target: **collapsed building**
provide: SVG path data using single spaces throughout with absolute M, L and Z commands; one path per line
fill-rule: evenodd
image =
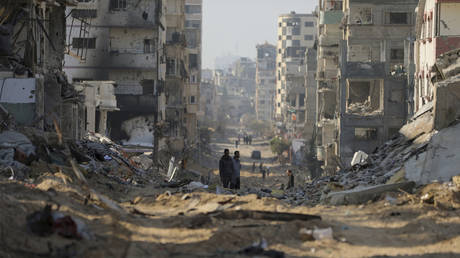
M 270 121 L 273 117 L 273 110 L 274 106 L 273 97 L 275 92 L 276 82 L 275 69 L 276 71 L 276 47 L 267 43 L 263 44 L 257 46 L 257 56 L 256 79 L 256 83 L 255 106 L 256 116 L 258 120 Z
M 306 49 L 313 47 L 316 36 L 316 17 L 312 14 L 299 14 L 292 12 L 289 14 L 280 15 L 278 19 L 278 34 L 276 80 L 275 105 L 275 117 L 277 121 L 283 123 L 287 128 L 289 133 L 293 134 L 297 131 L 302 131 L 305 120 L 305 68 L 304 61 Z
M 354 153 L 360 150 L 370 152 L 386 140 L 393 136 L 406 121 L 408 114 L 407 100 L 409 95 L 408 90 L 410 84 L 408 74 L 413 65 L 413 43 L 415 18 L 414 11 L 418 1 L 372 1 L 346 0 L 341 3 L 337 1 L 324 1 L 321 6 L 320 31 L 327 36 L 327 28 L 331 28 L 335 36 L 320 38 L 319 63 L 323 62 L 322 67 L 318 74 L 319 80 L 318 87 L 321 128 L 320 155 L 325 162 L 324 167 L 327 172 L 334 173 L 342 162 L 349 163 L 353 157 Z M 343 30 L 343 34 L 337 33 L 337 29 Z M 342 34 L 342 40 L 336 36 Z
M 63 71 L 64 57 L 66 50 L 66 7 L 76 6 L 77 2 L 68 0 L 36 1 L 29 0 L 7 1 L 1 1 L 0 8 L 0 103 L 2 108 L 3 118 L 10 117 L 10 122 L 20 126 L 32 126 L 47 131 L 55 131 L 57 126 L 67 138 L 79 138 L 83 136 L 86 128 L 85 109 L 83 104 L 84 100 L 84 94 L 77 92 L 73 85 L 69 84 Z M 4 120 L 4 126 L 8 123 Z

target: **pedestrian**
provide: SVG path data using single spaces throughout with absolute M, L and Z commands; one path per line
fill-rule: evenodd
M 266 171 L 267 177 L 269 177 L 270 171 L 270 167 L 267 167 Z
M 239 141 L 240 140 L 235 140 L 235 148 L 238 149 Z
M 224 154 L 221 158 L 219 162 L 219 173 L 223 187 L 225 188 L 229 188 L 230 186 L 231 181 L 233 173 L 233 161 L 230 155 L 229 154 L 229 149 L 224 149 Z
M 252 173 L 254 173 L 256 168 L 256 162 L 253 162 L 252 169 Z
M 292 171 L 293 170 L 288 169 L 286 172 L 288 177 L 288 181 L 287 188 L 285 189 L 289 189 L 294 188 L 294 175 Z
M 252 137 L 250 134 L 248 137 L 248 141 L 249 145 L 252 145 Z
M 233 162 L 233 174 L 232 178 L 231 187 L 232 189 L 239 190 L 240 188 L 240 176 L 241 166 L 242 168 L 240 161 L 240 155 L 239 151 L 235 151 L 234 153 Z
M 262 161 L 259 166 L 259 171 L 262 175 L 262 179 L 265 179 L 265 170 L 263 166 L 263 165 Z

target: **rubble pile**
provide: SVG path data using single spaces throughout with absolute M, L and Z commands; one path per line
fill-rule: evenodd
M 363 102 L 350 103 L 348 106 L 347 113 L 353 114 L 366 115 L 370 116 L 379 114 L 381 112 L 378 110 L 374 110 L 371 106 L 371 104 L 369 100 L 367 100 Z
M 44 166 L 54 166 L 68 168 L 73 167 L 72 162 L 75 161 L 79 169 L 86 175 L 90 175 L 93 173 L 103 175 L 111 180 L 124 185 L 128 184 L 137 186 L 155 182 L 155 177 L 147 178 L 146 170 L 151 168 L 153 164 L 152 160 L 145 154 L 137 155 L 129 155 L 123 151 L 122 147 L 116 144 L 106 137 L 99 134 L 90 133 L 82 141 L 63 141 L 59 134 L 55 133 L 45 132 L 32 128 L 24 128 L 21 133 L 17 131 L 5 131 L 0 134 L 0 169 L 3 175 L 7 176 L 12 180 L 33 180 L 41 175 L 42 170 L 37 168 Z

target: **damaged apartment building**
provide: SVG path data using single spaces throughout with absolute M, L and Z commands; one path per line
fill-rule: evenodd
M 436 63 L 437 58 L 449 51 L 460 48 L 460 28 L 458 25 L 460 21 L 460 0 L 421 0 L 417 8 L 416 38 L 415 47 L 415 63 L 416 67 L 415 76 L 414 103 L 414 114 L 423 112 L 428 109 L 433 107 L 434 92 L 435 84 L 438 80 L 436 77 L 440 70 Z M 446 62 L 456 62 L 455 57 L 451 60 Z
M 152 145 L 154 141 L 154 129 L 158 123 L 164 119 L 165 115 L 164 99 L 165 63 L 163 51 L 166 33 L 165 28 L 165 0 L 145 1 L 119 0 L 79 0 L 78 6 L 67 8 L 67 38 L 68 46 L 64 69 L 72 82 L 103 81 L 113 81 L 116 86 L 115 91 L 119 111 L 108 113 L 109 130 L 107 134 L 115 140 L 123 140 L 125 144 L 141 145 Z
M 318 84 L 319 126 L 321 132 L 320 149 L 326 172 L 334 172 L 342 162 L 349 163 L 356 151 L 371 152 L 378 146 L 398 132 L 407 119 L 408 112 L 409 78 L 408 74 L 413 68 L 413 39 L 415 35 L 415 16 L 414 11 L 418 1 L 414 0 L 410 1 L 384 0 L 376 1 L 347 0 L 343 1 L 325 1 L 321 3 L 320 20 L 320 36 L 318 60 Z M 329 27 L 333 36 L 327 37 Z M 338 65 L 339 69 L 333 70 Z
M 74 138 L 80 138 L 85 132 L 83 126 L 85 122 L 83 96 L 75 90 L 73 86 L 67 82 L 67 78 L 63 72 L 63 64 L 66 46 L 66 38 L 65 13 L 67 7 L 76 5 L 77 1 L 63 0 L 50 0 L 46 1 L 36 0 L 20 0 L 12 1 L 2 0 L 0 6 L 0 97 L 2 128 L 12 125 L 23 126 L 31 126 L 48 131 L 55 131 L 58 126 L 65 137 Z
M 316 18 L 314 14 L 299 14 L 292 12 L 289 14 L 280 15 L 278 19 L 278 34 L 276 79 L 275 106 L 275 115 L 276 121 L 283 123 L 287 128 L 289 133 L 294 134 L 302 130 L 305 122 L 305 68 L 304 61 L 306 49 L 314 46 L 316 35 Z
M 257 120 L 270 121 L 273 119 L 274 100 L 274 96 L 276 84 L 276 46 L 266 43 L 265 44 L 257 45 L 256 80 L 255 108 Z

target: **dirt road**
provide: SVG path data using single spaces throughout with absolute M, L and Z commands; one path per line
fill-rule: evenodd
M 383 200 L 366 205 L 333 207 L 319 206 L 314 207 L 294 206 L 273 198 L 261 198 L 254 194 L 240 196 L 236 194 L 216 194 L 212 187 L 191 192 L 184 188 L 162 188 L 154 184 L 141 187 L 121 185 L 101 175 L 93 174 L 87 178 L 90 188 L 113 201 L 113 206 L 94 197 L 73 175 L 70 169 L 63 167 L 60 172 L 51 168 L 31 184 L 8 180 L 2 176 L 0 185 L 0 257 L 220 257 L 283 257 L 278 255 L 283 252 L 286 257 L 460 257 L 460 211 L 453 208 L 418 201 L 417 197 L 401 193 L 393 204 Z M 87 236 L 80 240 L 62 237 L 56 234 L 44 237 L 37 236 L 28 231 L 26 225 L 26 215 L 42 209 L 47 204 L 53 204 L 53 209 L 79 220 L 85 225 Z M 273 169 L 273 175 L 263 182 L 260 174 L 245 170 L 242 174 L 242 188 L 278 188 L 285 178 L 280 169 Z M 268 219 L 260 216 L 249 216 L 246 211 L 259 211 L 316 215 L 323 219 L 287 221 L 272 217 Z M 252 163 L 247 157 L 253 149 L 261 149 L 265 164 L 275 167 L 275 163 L 269 161 L 272 157 L 267 145 L 257 142 L 252 146 L 240 146 L 243 162 L 247 165 Z M 298 232 L 302 229 L 329 228 L 333 231 L 332 239 L 305 241 L 305 237 Z M 262 239 L 266 241 L 265 253 L 257 255 L 241 250 Z M 224 147 L 232 149 L 230 142 L 214 143 L 215 152 L 221 152 Z M 153 178 L 160 175 L 149 175 Z

